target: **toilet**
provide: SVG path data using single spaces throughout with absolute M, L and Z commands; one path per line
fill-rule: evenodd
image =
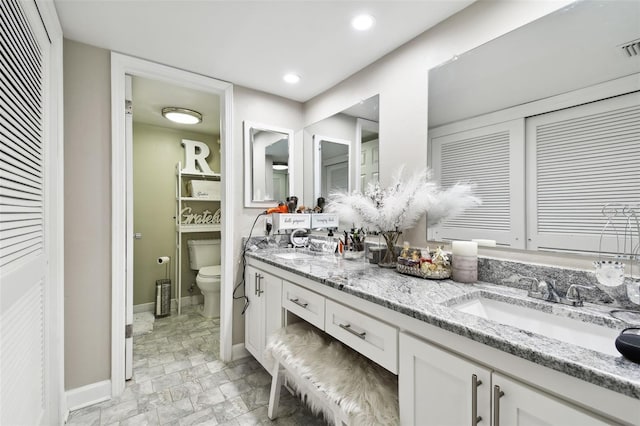
M 215 318 L 220 316 L 220 268 L 221 259 L 220 240 L 188 240 L 188 245 L 190 268 L 198 271 L 196 279 L 196 283 L 204 297 L 204 306 L 202 311 L 202 315 L 207 318 Z

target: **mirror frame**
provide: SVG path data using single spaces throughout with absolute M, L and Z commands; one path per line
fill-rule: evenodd
M 321 195 L 322 182 L 321 175 L 321 165 L 320 144 L 323 141 L 347 145 L 348 165 L 348 191 L 351 192 L 353 187 L 352 182 L 353 178 L 352 174 L 353 172 L 352 161 L 352 141 L 314 134 L 313 137 L 313 155 L 314 165 L 313 169 L 314 183 L 314 200 L 317 200 Z M 324 194 L 327 199 L 329 194 Z
M 253 153 L 251 141 L 251 130 L 269 131 L 288 135 L 288 174 L 289 180 L 288 191 L 289 195 L 295 194 L 295 177 L 294 150 L 294 130 L 246 120 L 243 122 L 244 148 L 244 175 L 245 185 L 244 189 L 245 197 L 244 207 L 256 207 L 261 208 L 274 206 L 274 203 L 286 200 L 269 200 L 259 201 L 253 200 L 252 175 L 252 159 Z

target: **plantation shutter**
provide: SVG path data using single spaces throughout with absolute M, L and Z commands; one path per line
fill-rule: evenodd
M 496 240 L 499 245 L 524 248 L 524 167 L 523 120 L 515 120 L 507 122 L 440 136 L 435 129 L 431 142 L 431 167 L 435 177 L 445 189 L 459 182 L 476 184 L 475 194 L 483 200 L 481 206 L 467 210 L 461 215 L 429 229 L 429 239 L 450 240 L 479 238 Z
M 602 215 L 602 207 L 608 203 L 640 204 L 640 91 L 625 95 L 538 116 L 527 119 L 526 129 L 528 175 L 528 194 L 527 211 L 531 213 L 527 224 L 531 249 L 558 249 L 596 252 L 600 250 L 600 235 L 608 219 Z M 621 237 L 628 220 L 620 213 L 618 217 L 607 228 L 607 234 L 603 240 L 602 251 L 617 252 L 615 230 Z
M 21 424 L 36 425 L 47 421 L 47 369 L 45 315 L 45 301 L 48 296 L 46 285 L 48 281 L 45 239 L 45 128 L 48 118 L 44 108 L 47 69 L 44 64 L 48 63 L 50 44 L 34 2 L 11 0 L 1 0 L 0 5 L 0 268 L 0 424 Z
M 43 164 L 42 127 L 42 54 L 26 22 L 19 5 L 15 1 L 2 3 L 2 52 L 0 93 L 2 101 L 0 160 L 2 165 L 0 169 L 0 205 L 2 216 L 0 223 L 0 267 L 7 267 L 14 262 L 26 261 L 29 257 L 37 256 L 43 249 Z M 22 19 L 10 19 L 18 16 Z

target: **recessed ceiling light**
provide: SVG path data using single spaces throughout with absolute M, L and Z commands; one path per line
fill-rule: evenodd
M 357 16 L 352 19 L 351 24 L 353 28 L 360 31 L 364 31 L 370 29 L 374 25 L 375 21 L 374 17 L 370 15 L 366 14 L 362 14 Z
M 184 108 L 174 107 L 166 107 L 162 109 L 162 115 L 171 121 L 182 124 L 199 124 L 202 120 L 202 114 L 196 111 Z
M 283 80 L 288 83 L 291 84 L 295 84 L 299 82 L 301 78 L 300 76 L 294 73 L 288 73 L 283 76 Z

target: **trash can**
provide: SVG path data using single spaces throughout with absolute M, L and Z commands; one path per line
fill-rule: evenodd
M 171 307 L 171 279 L 161 279 L 156 281 L 156 293 L 155 316 L 157 318 L 161 318 L 170 315 Z

